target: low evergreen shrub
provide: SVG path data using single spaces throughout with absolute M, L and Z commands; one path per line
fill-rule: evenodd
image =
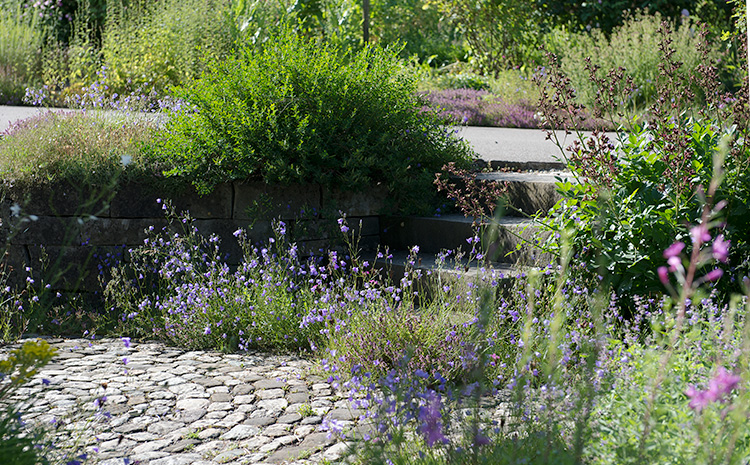
M 283 27 L 277 36 L 260 47 L 241 49 L 239 56 L 213 62 L 193 85 L 176 90 L 189 111 L 172 111 L 162 137 L 153 145 L 152 156 L 165 160 L 171 167 L 167 175 L 186 176 L 201 192 L 208 192 L 218 183 L 239 179 L 261 179 L 270 183 L 316 183 L 329 188 L 363 190 L 380 183 L 388 186 L 395 207 L 403 211 L 428 212 L 436 195 L 430 186 L 434 175 L 446 162 L 468 163 L 472 157 L 468 145 L 456 139 L 437 114 L 423 111 L 414 78 L 398 58 L 398 49 L 370 47 L 354 52 L 300 37 Z

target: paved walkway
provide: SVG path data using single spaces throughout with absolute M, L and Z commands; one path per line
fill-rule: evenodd
M 90 340 L 49 340 L 59 353 L 17 396 L 18 402 L 36 396 L 23 420 L 58 426 L 58 434 L 62 442 L 81 440 L 92 454 L 100 465 L 146 464 L 155 465 L 270 464 L 284 463 L 307 464 L 337 459 L 347 447 L 346 443 L 332 439 L 322 426 L 325 417 L 336 420 L 347 430 L 365 432 L 359 417 L 365 412 L 354 408 L 349 400 L 313 372 L 313 366 L 309 361 L 292 356 L 223 354 L 214 352 L 180 350 L 160 343 L 133 343 L 128 347 L 119 339 Z M 0 348 L 0 360 L 4 357 L 16 345 Z M 84 430 L 83 434 L 70 434 L 70 428 Z
M 546 135 L 544 131 L 536 129 L 497 128 L 491 127 L 459 127 L 458 135 L 466 139 L 474 149 L 482 160 L 491 163 L 523 169 L 563 169 L 563 164 L 558 160 L 560 152 L 557 146 L 551 141 L 546 139 Z M 36 107 L 0 106 L 0 133 L 6 130 L 12 122 L 32 116 L 44 110 Z M 572 142 L 572 136 L 565 136 L 564 131 L 557 131 L 559 137 L 565 141 L 564 147 Z M 54 111 L 71 111 L 57 109 Z

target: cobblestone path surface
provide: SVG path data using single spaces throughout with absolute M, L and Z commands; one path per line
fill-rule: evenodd
M 78 340 L 48 340 L 59 353 L 19 394 L 18 401 L 33 398 L 23 420 L 61 426 L 58 431 L 65 431 L 67 441 L 81 440 L 90 452 L 96 446 L 95 462 L 101 465 L 141 464 L 174 465 L 317 463 L 338 458 L 348 446 L 332 437 L 322 429 L 324 415 L 362 433 L 365 427 L 359 417 L 365 412 L 352 408 L 351 402 L 320 377 L 313 374 L 313 366 L 309 361 L 293 356 L 224 354 L 213 352 L 180 350 L 160 343 L 132 343 L 128 348 L 120 339 Z M 17 344 L 0 348 L 0 360 L 4 358 Z M 71 428 L 83 433 L 70 435 Z

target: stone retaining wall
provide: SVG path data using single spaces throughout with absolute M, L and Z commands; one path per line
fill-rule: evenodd
M 241 251 L 233 233 L 239 228 L 251 228 L 249 236 L 255 243 L 267 240 L 272 234 L 271 219 L 281 219 L 286 223 L 288 231 L 303 251 L 314 252 L 341 239 L 336 221 L 342 211 L 346 213 L 350 227 L 357 231 L 361 219 L 361 247 L 374 247 L 378 244 L 379 224 L 378 214 L 385 208 L 387 192 L 383 189 L 371 189 L 364 193 L 332 192 L 315 185 L 274 186 L 259 182 L 236 182 L 219 185 L 210 195 L 200 196 L 192 188 L 175 195 L 160 195 L 151 185 L 128 183 L 109 189 L 96 190 L 62 183 L 46 185 L 31 192 L 12 188 L 6 189 L 0 202 L 0 239 L 9 244 L 5 262 L 11 284 L 22 284 L 26 277 L 23 269 L 29 266 L 39 271 L 40 261 L 46 254 L 47 263 L 55 263 L 65 269 L 61 279 L 53 279 L 53 289 L 75 291 L 98 289 L 97 277 L 99 266 L 117 259 L 127 260 L 127 249 L 143 244 L 147 227 L 164 228 L 168 223 L 159 199 L 169 199 L 177 213 L 188 212 L 202 235 L 218 234 L 229 264 L 237 264 L 241 259 Z M 20 216 L 12 213 L 20 207 Z

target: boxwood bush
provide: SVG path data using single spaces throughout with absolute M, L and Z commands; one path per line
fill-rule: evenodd
M 270 183 L 317 183 L 328 188 L 364 190 L 380 182 L 388 187 L 397 209 L 410 212 L 428 211 L 435 194 L 431 186 L 434 175 L 448 161 L 468 163 L 472 157 L 468 145 L 456 139 L 437 114 L 422 110 L 423 104 L 417 95 L 415 78 L 398 58 L 398 49 L 370 47 L 355 52 L 321 42 L 302 38 L 284 27 L 261 47 L 243 47 L 235 57 L 210 63 L 200 79 L 190 85 L 177 89 L 177 97 L 185 102 L 180 111 L 172 111 L 163 136 L 153 147 L 152 154 L 170 164 L 169 175 L 186 176 L 201 192 L 208 192 L 218 183 L 241 179 L 261 179 Z

